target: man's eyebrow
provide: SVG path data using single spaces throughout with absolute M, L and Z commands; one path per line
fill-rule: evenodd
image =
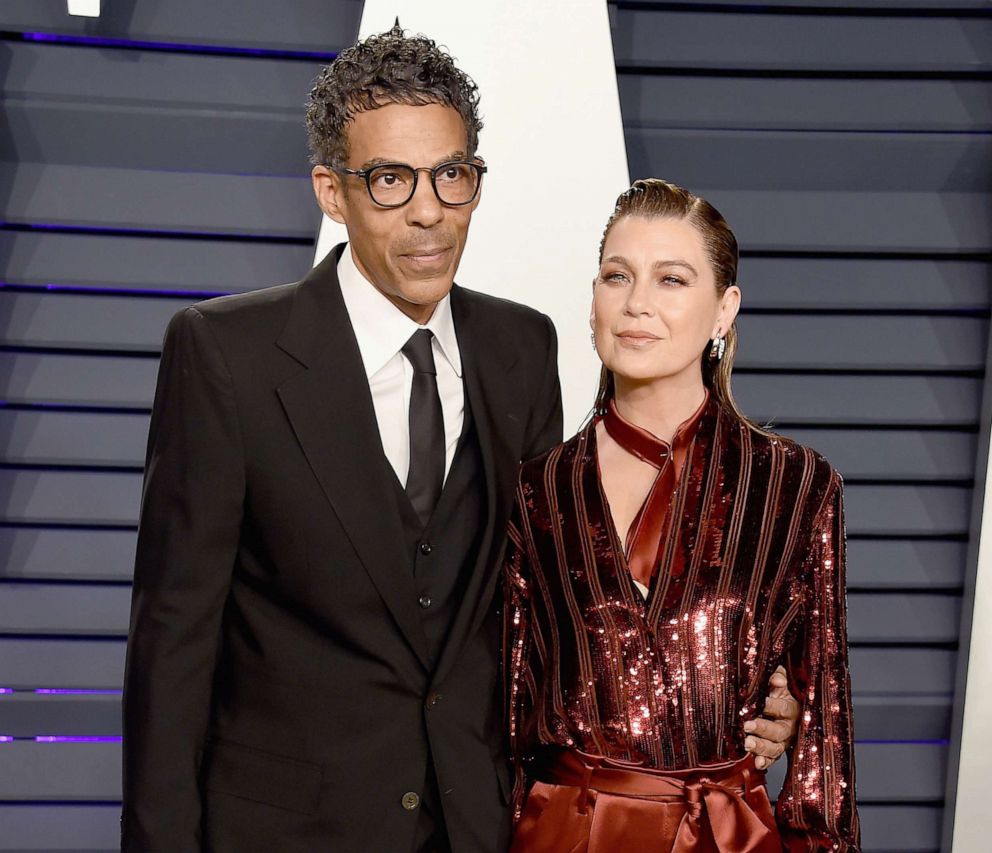
M 630 262 L 622 256 L 617 255 L 614 255 L 604 258 L 603 263 L 618 263 L 623 265 L 629 267 L 631 266 Z
M 377 157 L 379 158 L 373 158 L 365 162 L 359 167 L 359 171 L 364 171 L 374 167 L 374 166 L 386 163 L 391 163 L 397 161 L 392 161 L 385 158 Z
M 373 168 L 378 165 L 384 164 L 411 165 L 401 161 L 378 157 L 367 161 L 360 166 L 360 171 L 364 171 Z M 461 150 L 457 150 L 440 158 L 433 164 L 432 168 L 447 162 L 465 160 L 467 153 Z

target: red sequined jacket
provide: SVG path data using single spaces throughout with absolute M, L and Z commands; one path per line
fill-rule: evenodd
M 845 544 L 841 478 L 822 457 L 792 441 L 757 431 L 712 398 L 702 413 L 674 494 L 647 600 L 634 587 L 599 479 L 595 423 L 522 468 L 505 564 L 504 647 L 512 754 L 523 782 L 523 761 L 539 744 L 555 744 L 660 769 L 687 769 L 744 757 L 742 722 L 760 714 L 772 670 L 782 662 L 802 710 L 796 740 L 789 753 L 788 774 L 775 811 L 784 846 L 788 851 L 858 851 L 859 843 L 846 630 L 844 563 Z

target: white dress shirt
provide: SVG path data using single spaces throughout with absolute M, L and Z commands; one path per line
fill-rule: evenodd
M 337 268 L 342 294 L 357 340 L 369 386 L 384 452 L 400 483 L 406 485 L 410 461 L 409 409 L 414 369 L 400 350 L 418 329 L 427 328 L 433 333 L 432 346 L 436 369 L 436 379 L 442 408 L 445 434 L 445 478 L 449 472 L 462 430 L 464 418 L 464 395 L 461 360 L 450 305 L 450 294 L 440 301 L 426 325 L 421 326 L 406 315 L 369 282 L 355 264 L 349 244 L 342 253 Z

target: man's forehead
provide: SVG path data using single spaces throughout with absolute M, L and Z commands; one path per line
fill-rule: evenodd
M 418 165 L 428 165 L 425 159 L 434 165 L 447 159 L 458 159 L 455 154 L 464 157 L 467 152 L 467 134 L 460 114 L 452 107 L 436 104 L 417 106 L 402 104 L 390 104 L 359 113 L 352 118 L 346 129 L 348 148 L 353 162 L 411 162 L 415 159 Z

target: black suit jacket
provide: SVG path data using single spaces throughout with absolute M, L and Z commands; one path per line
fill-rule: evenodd
M 487 514 L 482 548 L 436 668 L 429 661 L 388 464 L 383 454 L 365 373 L 337 280 L 339 247 L 302 282 L 198 304 L 178 314 L 167 330 L 152 419 L 138 545 L 124 696 L 124 802 L 121 843 L 125 850 L 186 851 L 409 851 L 418 814 L 403 807 L 404 793 L 422 793 L 430 748 L 441 784 L 449 833 L 455 853 L 497 850 L 505 841 L 507 787 L 503 725 L 497 697 L 497 635 L 492 603 L 518 464 L 561 440 L 561 412 L 554 331 L 549 319 L 528 308 L 455 286 L 451 305 L 464 365 L 464 381 L 485 463 Z

